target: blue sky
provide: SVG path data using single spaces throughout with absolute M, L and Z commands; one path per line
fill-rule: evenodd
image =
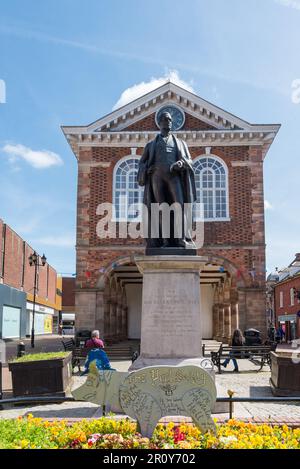
M 200 96 L 252 123 L 281 123 L 282 127 L 265 160 L 265 177 L 267 264 L 268 270 L 285 266 L 300 249 L 299 183 L 300 163 L 300 96 L 298 92 L 300 75 L 300 0 L 189 0 L 185 2 L 178 0 L 115 0 L 108 2 L 97 0 L 1 0 L 0 19 L 0 216 L 40 252 L 45 252 L 49 261 L 60 273 L 75 273 L 76 161 L 60 129 L 60 125 L 83 125 L 94 121 L 111 111 L 123 92 L 134 85 L 168 76 L 172 70 Z

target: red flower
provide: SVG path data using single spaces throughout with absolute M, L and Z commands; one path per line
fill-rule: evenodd
M 186 440 L 185 439 L 185 434 L 182 432 L 181 432 L 179 427 L 177 426 L 175 426 L 173 430 L 174 434 L 174 443 L 176 444 L 180 441 Z
M 71 446 L 73 448 L 78 448 L 76 447 L 81 446 L 81 443 L 79 439 L 74 439 L 71 443 L 70 447 Z

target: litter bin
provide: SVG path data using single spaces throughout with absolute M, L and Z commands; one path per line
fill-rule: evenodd
M 263 344 L 262 343 L 262 340 L 260 336 L 260 331 L 257 330 L 252 328 L 250 328 L 244 331 L 245 343 L 246 346 L 259 345 Z
M 75 343 L 76 347 L 84 347 L 86 341 L 91 338 L 91 331 L 89 330 L 80 330 L 82 331 L 78 331 L 75 336 Z

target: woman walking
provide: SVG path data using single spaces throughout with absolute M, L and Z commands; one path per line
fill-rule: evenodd
M 242 333 L 240 329 L 235 329 L 232 336 L 231 343 L 232 347 L 239 347 L 243 345 L 244 345 L 245 340 Z M 238 366 L 236 358 L 240 356 L 240 352 L 236 351 L 237 352 L 234 351 L 230 352 L 229 357 L 221 364 L 226 368 L 227 366 L 231 359 L 232 360 L 234 365 L 234 372 L 239 372 Z

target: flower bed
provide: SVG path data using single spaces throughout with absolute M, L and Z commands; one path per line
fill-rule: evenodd
M 217 434 L 208 433 L 202 434 L 195 426 L 188 424 L 175 425 L 171 423 L 166 425 L 158 424 L 152 439 L 144 438 L 136 432 L 136 424 L 127 419 L 118 421 L 107 418 L 103 418 L 89 421 L 85 420 L 70 425 L 67 421 L 59 421 L 49 422 L 39 418 L 29 417 L 12 420 L 0 420 L 0 449 L 8 448 L 15 449 L 136 449 L 144 448 L 153 449 L 175 448 L 188 449 L 283 449 L 287 448 L 300 449 L 300 428 L 292 429 L 286 426 L 258 425 L 231 420 L 227 423 L 217 426 Z

